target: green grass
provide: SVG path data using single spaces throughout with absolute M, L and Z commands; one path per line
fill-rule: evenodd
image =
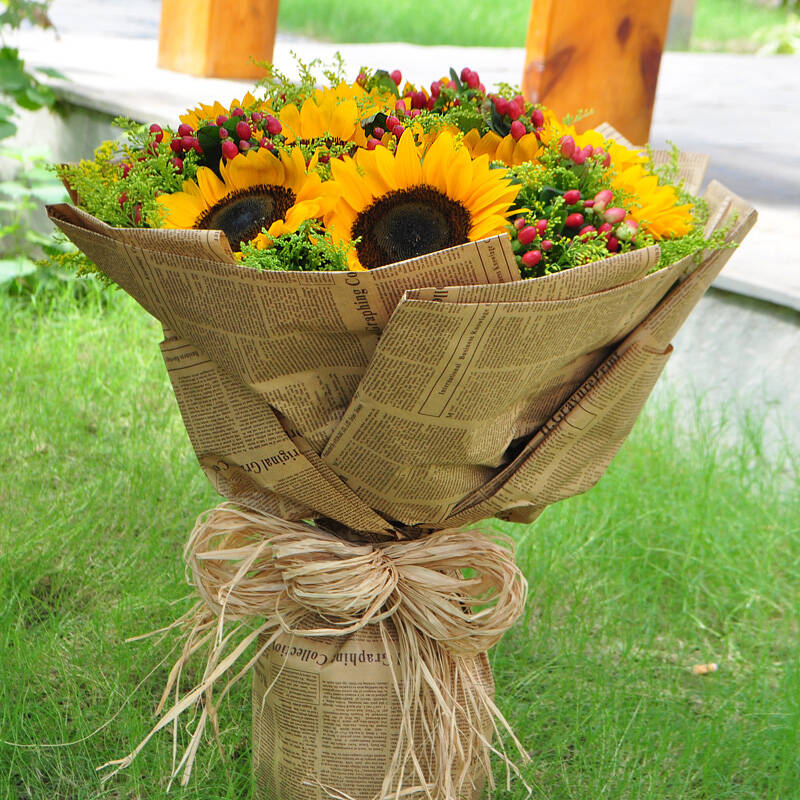
M 386 42 L 399 41 L 425 45 L 520 47 L 525 45 L 531 0 L 510 0 L 498 4 L 490 0 L 442 0 L 432 3 L 427 0 L 410 0 L 394 3 L 370 3 L 357 0 L 281 0 L 279 8 L 279 26 L 281 30 L 336 42 Z M 786 20 L 787 10 L 760 6 L 749 0 L 697 0 L 693 32 L 694 46 L 699 49 L 725 49 L 730 41 L 738 50 L 745 46 L 753 31 L 770 28 Z
M 798 636 L 800 597 L 800 510 L 795 473 L 763 455 L 756 433 L 731 438 L 742 443 L 725 449 L 719 430 L 709 422 L 681 434 L 677 415 L 651 407 L 597 489 L 552 508 L 533 526 L 505 526 L 519 540 L 519 560 L 532 586 L 526 615 L 492 653 L 501 706 L 532 755 L 524 771 L 537 799 L 558 800 L 795 800 L 800 782 L 800 667 Z M 167 642 L 124 643 L 125 638 L 163 625 L 188 606 L 180 558 L 183 541 L 196 515 L 217 501 L 192 455 L 158 352 L 159 327 L 119 292 L 102 305 L 92 293 L 79 310 L 64 301 L 35 311 L 10 301 L 0 308 L 0 428 L 0 800 L 159 800 L 164 797 L 171 750 L 169 736 L 157 737 L 129 770 L 101 786 L 95 766 L 126 753 L 152 724 L 152 711 L 166 672 Z M 221 713 L 224 762 L 207 741 L 189 787 L 173 789 L 169 798 L 250 798 L 249 691 L 240 686 Z M 698 678 L 692 664 L 719 661 L 719 672 Z M 525 794 L 519 786 L 496 793 L 499 800 L 521 800 Z M 133 698 L 130 693 L 157 666 Z

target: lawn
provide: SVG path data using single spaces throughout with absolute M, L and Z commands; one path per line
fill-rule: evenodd
M 650 405 L 605 478 L 591 492 L 550 509 L 534 526 L 503 525 L 519 543 L 518 559 L 532 587 L 526 615 L 491 653 L 501 706 L 532 755 L 524 773 L 537 798 L 552 800 L 794 800 L 800 783 L 800 545 L 800 495 L 797 488 L 797 460 L 768 456 L 751 428 L 727 437 L 703 414 L 688 432 L 685 421 L 663 401 Z M 3 381 L 0 421 L 0 800 L 164 799 L 171 752 L 170 736 L 157 737 L 128 771 L 102 786 L 94 767 L 127 752 L 152 724 L 152 711 L 167 671 L 170 641 L 125 643 L 125 638 L 164 625 L 189 606 L 180 558 L 184 539 L 197 513 L 218 501 L 192 455 L 158 351 L 159 327 L 121 293 L 91 293 L 77 304 L 59 294 L 35 307 L 0 297 L 0 371 Z M 250 798 L 249 697 L 242 685 L 223 707 L 221 739 L 225 762 L 207 741 L 189 787 L 171 791 L 169 798 Z M 521 800 L 526 793 L 518 786 L 496 792 L 498 800 Z M 698 677 L 692 665 L 718 661 L 719 671 Z
M 407 0 L 401 3 L 368 3 L 351 0 L 281 0 L 279 8 L 279 26 L 284 31 L 337 42 L 380 42 L 399 41 L 425 45 L 524 47 L 532 0 L 509 0 L 500 4 L 487 0 L 439 0 L 435 4 L 425 0 Z M 701 50 L 756 49 L 750 38 L 755 31 L 769 30 L 786 21 L 790 12 L 785 8 L 774 8 L 748 0 L 696 0 L 692 47 Z

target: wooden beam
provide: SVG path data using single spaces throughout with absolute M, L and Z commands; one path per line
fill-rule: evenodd
M 264 77 L 264 69 L 256 66 L 252 60 L 272 62 L 277 25 L 278 0 L 162 0 L 158 63 L 159 67 L 200 76 L 209 77 L 250 79 Z
M 580 131 L 607 121 L 631 141 L 643 145 L 648 139 L 658 74 L 670 15 L 670 0 L 532 0 L 526 48 L 526 64 L 523 75 L 523 91 L 527 99 L 550 106 L 558 115 L 574 114 L 581 109 L 593 109 L 594 114 L 578 125 Z

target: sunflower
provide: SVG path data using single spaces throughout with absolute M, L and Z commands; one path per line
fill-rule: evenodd
M 350 251 L 351 268 L 366 270 L 501 233 L 506 229 L 508 211 L 520 188 L 510 184 L 505 169 L 491 169 L 486 155 L 473 160 L 466 148 L 457 146 L 455 138 L 450 132 L 441 133 L 426 151 L 416 145 L 411 130 L 402 135 L 395 153 L 382 146 L 371 151 L 359 150 L 356 159 L 332 162 L 332 180 L 323 185 L 322 192 L 332 200 L 323 217 L 326 226 L 337 241 L 358 241 Z
M 212 104 L 200 104 L 196 107 L 188 110 L 178 118 L 181 122 L 187 124 L 196 131 L 204 124 L 214 121 L 220 115 L 230 117 L 233 109 L 240 108 L 245 110 L 264 111 L 268 110 L 267 104 L 257 100 L 249 91 L 240 101 L 236 99 L 227 107 L 216 101 Z
M 612 189 L 629 195 L 632 199 L 628 206 L 630 215 L 657 239 L 684 236 L 691 231 L 693 225 L 692 204 L 680 204 L 679 196 L 675 187 L 659 183 L 657 176 L 648 171 L 639 163 L 634 163 L 612 177 Z
M 363 118 L 370 115 L 362 110 L 355 99 L 338 99 L 334 94 L 322 95 L 319 103 L 313 99 L 306 100 L 299 109 L 294 103 L 285 105 L 278 114 L 282 127 L 282 132 L 288 143 L 298 142 L 304 145 L 316 140 L 323 140 L 341 145 L 352 143 L 357 146 L 366 147 L 366 137 L 360 123 Z
M 522 136 L 519 140 L 515 140 L 513 136 L 509 135 L 502 137 L 491 131 L 481 136 L 477 129 L 472 129 L 464 135 L 463 140 L 464 144 L 473 156 L 487 155 L 490 161 L 500 161 L 511 166 L 517 166 L 523 163 L 536 160 L 541 148 L 540 142 L 534 133 L 528 133 Z
M 162 227 L 175 228 L 219 229 L 225 233 L 233 249 L 239 252 L 243 243 L 254 239 L 266 228 L 271 237 L 294 231 L 305 220 L 321 216 L 323 209 L 319 192 L 321 182 L 316 174 L 307 172 L 305 161 L 301 151 L 295 149 L 278 157 L 265 149 L 258 149 L 238 156 L 220 166 L 221 179 L 210 169 L 204 166 L 198 169 L 195 181 L 184 181 L 181 192 L 160 195 L 157 200 L 165 212 Z

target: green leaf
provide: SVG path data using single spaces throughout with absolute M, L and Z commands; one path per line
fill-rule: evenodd
M 13 123 L 6 119 L 0 119 L 0 139 L 7 138 L 14 135 L 17 131 L 17 126 Z
M 197 132 L 197 137 L 203 150 L 199 163 L 209 167 L 219 176 L 219 163 L 222 156 L 222 141 L 219 137 L 219 128 L 215 125 L 207 125 L 200 128 Z M 230 119 L 224 126 L 231 133 L 229 127 Z M 237 120 L 233 122 L 234 130 L 236 123 Z
M 30 76 L 25 72 L 24 63 L 19 57 L 17 49 L 5 46 L 0 49 L 0 90 L 7 92 L 14 92 L 24 88 L 30 83 Z
M 461 92 L 462 84 L 459 77 L 453 68 L 450 68 L 449 73 L 452 80 L 456 86 L 457 91 Z
M 51 67 L 37 67 L 36 70 L 41 73 L 50 77 L 63 80 L 69 80 L 69 78 L 55 68 Z
M 31 260 L 23 256 L 16 256 L 18 257 L 0 259 L 0 284 L 28 275 L 37 270 L 36 264 Z

